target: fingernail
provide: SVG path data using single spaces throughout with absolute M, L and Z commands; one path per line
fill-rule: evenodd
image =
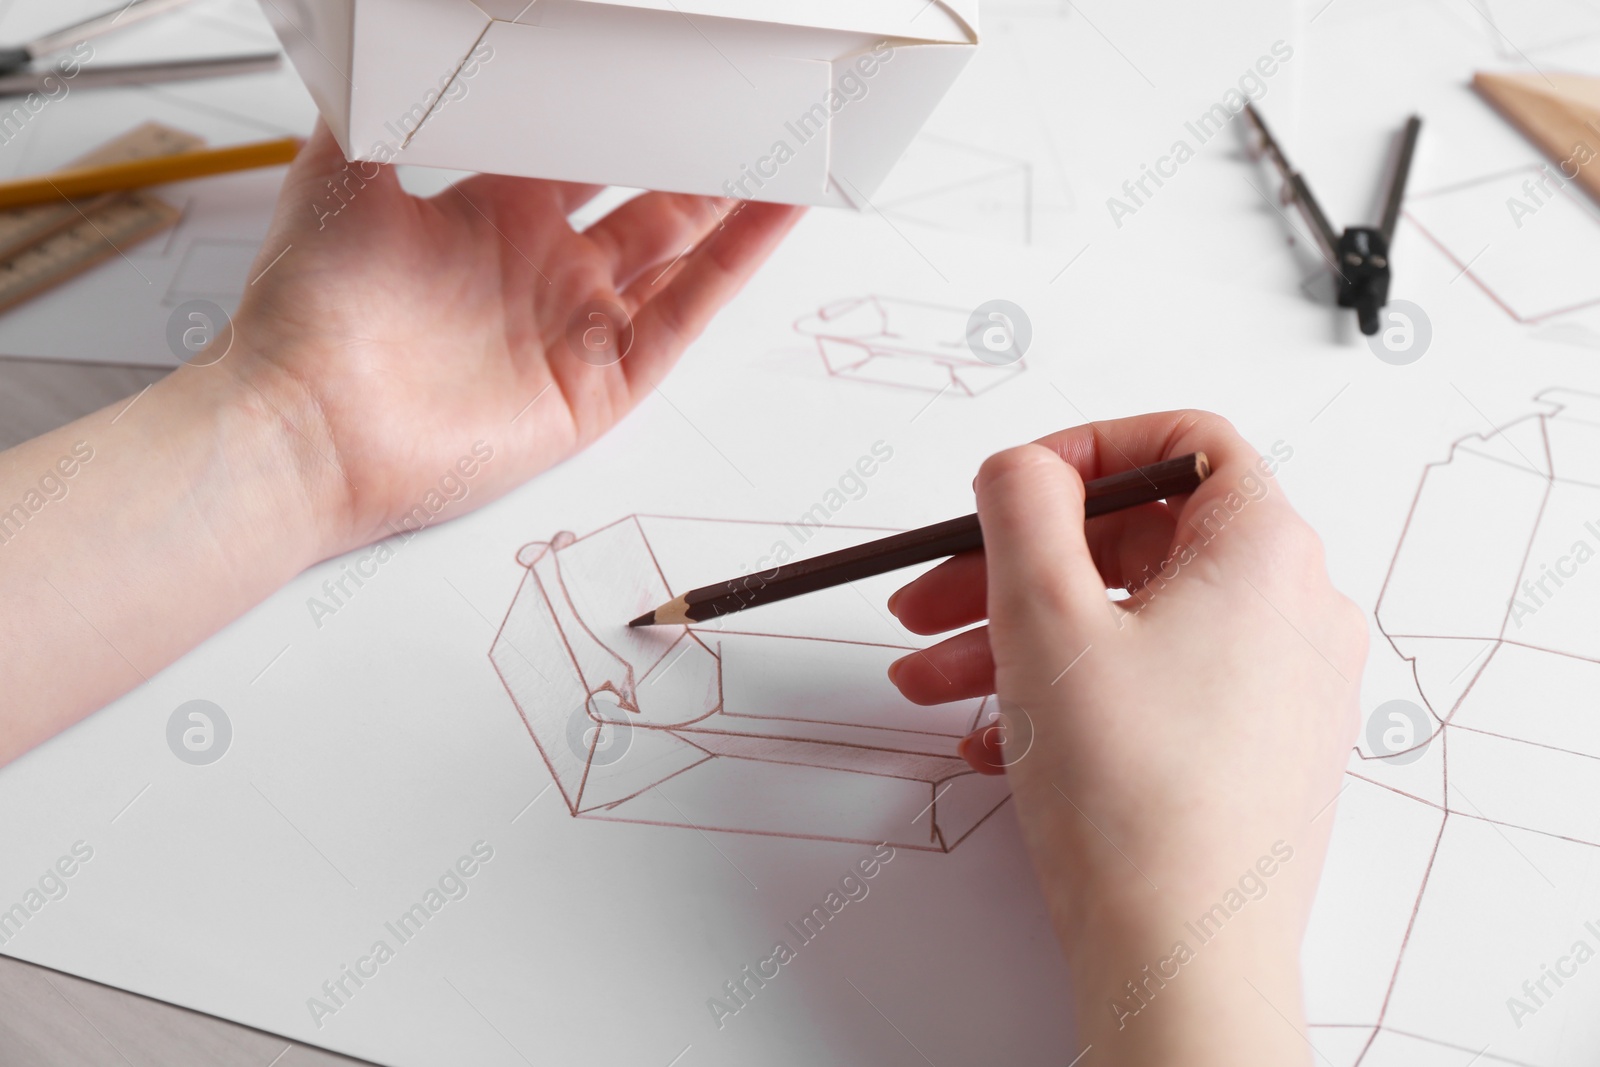
M 896 605 L 905 590 L 902 588 L 893 593 L 890 597 L 887 603 L 887 610 L 898 618 L 898 614 Z
M 896 660 L 890 664 L 887 670 L 887 674 L 891 683 L 899 687 L 898 674 L 909 657 L 904 657 Z
M 991 730 L 986 728 L 967 735 L 958 745 L 958 755 L 965 760 L 972 769 L 981 774 L 992 776 L 1004 775 L 1006 771 L 1002 755 L 996 743 L 991 737 Z

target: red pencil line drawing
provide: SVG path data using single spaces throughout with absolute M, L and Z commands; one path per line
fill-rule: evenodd
M 1542 976 L 1535 962 L 1523 973 L 1507 973 L 1460 947 L 1475 934 L 1505 940 L 1515 930 L 1564 951 L 1591 915 L 1564 917 L 1554 934 L 1538 924 L 1545 910 L 1531 907 L 1486 918 L 1465 902 L 1498 892 L 1482 876 L 1498 869 L 1539 885 L 1556 885 L 1544 868 L 1588 870 L 1600 841 L 1600 768 L 1600 724 L 1591 697 L 1600 687 L 1600 394 L 1549 388 L 1535 397 L 1547 410 L 1454 442 L 1446 459 L 1425 468 L 1374 610 L 1378 627 L 1397 656 L 1407 663 L 1434 726 L 1420 745 L 1437 745 L 1437 800 L 1387 782 L 1383 756 L 1357 753 L 1372 775 L 1352 769 L 1349 775 L 1437 813 L 1437 822 L 1375 1019 L 1367 1027 L 1365 1040 L 1349 1062 L 1373 1067 L 1415 1059 L 1401 1038 L 1474 1053 L 1494 1034 L 1484 1061 L 1529 1065 L 1596 1061 L 1594 1034 L 1562 1039 L 1563 1021 L 1594 1015 L 1595 994 L 1568 993 L 1551 1025 L 1534 1028 L 1507 1011 L 1508 997 L 1528 998 L 1520 983 Z M 1474 1027 L 1471 1039 L 1446 1030 L 1446 1019 L 1457 1029 Z M 1547 1005 L 1536 989 L 1530 1008 Z
M 1533 325 L 1600 305 L 1600 285 L 1591 284 L 1594 272 L 1564 268 L 1562 263 L 1587 261 L 1600 249 L 1600 208 L 1569 181 L 1556 182 L 1550 177 L 1558 171 L 1553 164 L 1546 167 L 1531 165 L 1485 175 L 1408 196 L 1405 218 L 1495 305 L 1517 323 Z M 1499 224 L 1497 229 L 1483 229 L 1486 220 Z M 1514 203 L 1521 215 L 1511 212 Z
M 877 295 L 835 301 L 793 323 L 797 333 L 814 338 L 828 374 L 837 378 L 918 391 L 977 397 L 1027 369 L 1024 358 L 998 366 L 976 356 L 968 342 L 970 310 Z
M 747 561 L 765 568 L 780 546 L 809 554 L 878 534 L 858 528 L 632 515 L 580 537 L 567 532 L 523 547 L 516 556 L 525 573 L 489 655 L 572 816 L 589 819 L 951 851 L 1010 796 L 1003 779 L 975 775 L 956 754 L 956 743 L 989 715 L 988 700 L 922 709 L 906 702 L 886 679 L 887 664 L 914 649 L 884 638 L 904 638 L 848 587 L 739 614 L 736 631 L 710 623 L 630 629 L 625 622 Z
M 977 234 L 1031 246 L 1035 241 L 1035 166 L 1030 160 L 924 132 L 911 145 L 875 197 L 874 208 L 890 218 L 939 230 Z M 1067 189 L 1067 211 L 1074 206 Z

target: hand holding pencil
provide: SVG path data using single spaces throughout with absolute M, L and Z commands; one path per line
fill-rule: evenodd
M 1174 1033 L 1185 1033 L 1184 1064 L 1279 1064 L 1305 1061 L 1303 1040 L 1243 983 L 1247 976 L 1276 1007 L 1293 1015 L 1300 1007 L 1297 953 L 1333 819 L 1331 808 L 1354 735 L 1366 633 L 1365 616 L 1330 585 L 1316 534 L 1293 512 L 1271 472 L 1293 453 L 1286 445 L 1262 458 L 1221 418 L 1200 412 L 1170 412 L 1071 429 L 989 459 L 975 482 L 986 550 L 955 556 L 902 589 L 891 601 L 891 611 L 915 633 L 939 633 L 989 621 L 897 662 L 890 676 L 908 699 L 927 704 L 997 693 L 1001 717 L 962 744 L 974 767 L 1009 775 L 1022 828 L 1063 943 L 1073 956 L 1081 1044 L 1093 1044 L 1113 1063 L 1168 1063 Z M 1210 457 L 1213 475 L 1186 498 L 1142 505 L 1084 523 L 1083 483 L 1100 476 L 1198 450 Z M 1231 891 L 1245 904 L 1211 944 L 1186 929 Z M 1146 1014 L 1126 990 L 1148 965 L 1169 979 Z M 1238 1024 L 1184 1028 L 1198 1016 Z M 1119 605 L 1106 598 L 1113 586 L 1130 592 Z

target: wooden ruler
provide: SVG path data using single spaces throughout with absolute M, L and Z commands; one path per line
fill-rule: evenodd
M 1472 86 L 1559 166 L 1563 178 L 1576 181 L 1600 201 L 1600 77 L 1558 73 L 1542 74 L 1478 72 Z
M 175 224 L 180 215 L 178 209 L 148 192 L 114 193 L 88 200 L 40 205 L 0 212 L 0 312 L 78 275 Z M 204 140 L 186 132 L 149 121 L 71 162 L 70 166 L 95 165 L 173 154 L 201 146 Z

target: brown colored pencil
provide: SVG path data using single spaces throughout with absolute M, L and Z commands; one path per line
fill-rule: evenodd
M 630 622 L 629 626 L 679 625 L 706 620 L 979 548 L 984 544 L 978 516 L 973 514 L 760 572 L 695 589 Z M 1192 453 L 1086 483 L 1085 515 L 1090 518 L 1191 492 L 1211 473 L 1204 453 Z

